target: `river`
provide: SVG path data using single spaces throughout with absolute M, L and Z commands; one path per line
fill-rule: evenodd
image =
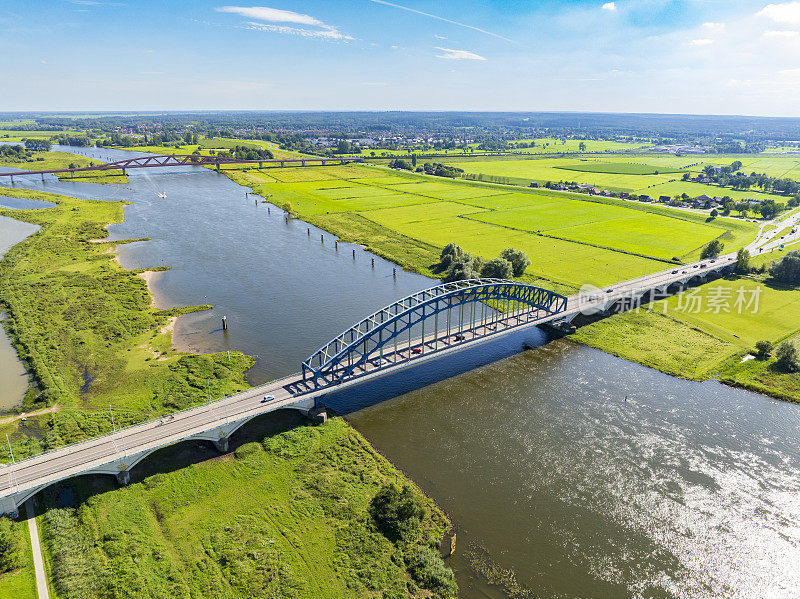
M 480 546 L 539 597 L 677 597 L 797 597 L 800 583 L 800 408 L 716 383 L 684 381 L 564 340 L 549 342 L 535 328 L 485 345 L 481 350 L 428 363 L 410 373 L 386 378 L 328 400 L 382 452 L 415 480 L 450 514 L 458 530 L 458 549 L 452 563 L 465 599 L 505 596 L 473 575 L 465 562 L 466 551 Z M 178 172 L 131 171 L 131 183 L 121 187 L 32 179 L 22 185 L 83 197 L 130 200 L 124 223 L 110 227 L 112 238 L 151 237 L 152 241 L 119 246 L 121 263 L 128 268 L 170 265 L 152 281 L 158 306 L 211 303 L 215 310 L 180 318 L 174 339 L 179 348 L 203 351 L 237 348 L 258 357 L 250 382 L 257 383 L 299 370 L 299 362 L 332 337 L 380 306 L 432 284 L 428 279 L 400 271 L 394 279 L 391 264 L 377 258 L 374 270 L 369 253 L 344 243 L 336 251 L 333 237 L 299 221 L 286 221 L 281 212 L 244 195 L 247 190 L 212 172 L 189 167 Z M 130 153 L 100 149 L 78 149 L 96 158 L 116 158 Z M 219 329 L 223 314 L 231 325 L 226 334 Z M 537 348 L 520 353 L 523 343 Z

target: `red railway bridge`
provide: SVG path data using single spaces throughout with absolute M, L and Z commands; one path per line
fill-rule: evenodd
M 230 164 L 258 164 L 260 169 L 266 164 L 271 164 L 282 167 L 289 165 L 302 167 L 311 166 L 324 166 L 328 164 L 344 164 L 356 162 L 365 162 L 360 158 L 325 158 L 319 157 L 248 160 L 195 154 L 188 155 L 158 155 L 133 158 L 90 166 L 73 168 L 45 170 L 36 170 L 0 173 L 0 177 L 11 177 L 12 184 L 14 176 L 41 175 L 43 180 L 45 174 L 71 173 L 74 177 L 74 172 L 121 170 L 123 175 L 127 175 L 127 169 L 140 168 L 190 166 L 214 166 L 218 172 L 221 165 Z

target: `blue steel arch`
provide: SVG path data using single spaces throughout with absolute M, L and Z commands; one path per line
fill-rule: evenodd
M 475 305 L 502 302 L 518 317 L 533 314 L 540 316 L 552 315 L 566 310 L 567 298 L 554 292 L 534 286 L 504 279 L 472 279 L 442 284 L 406 297 L 369 316 L 333 339 L 303 362 L 303 379 L 317 388 L 335 385 L 366 372 L 369 364 L 378 369 L 384 364 L 383 348 L 391 342 L 395 348 L 393 365 L 412 358 L 413 341 L 411 333 L 413 327 L 420 325 L 422 329 L 421 339 L 416 339 L 423 352 L 426 346 L 425 321 L 431 318 L 435 320 L 433 350 L 438 352 L 438 315 L 447 311 L 447 346 L 451 345 L 450 318 L 452 308 L 461 308 L 461 322 L 463 327 L 463 307 L 472 303 L 473 315 L 469 323 L 474 323 Z M 473 334 L 473 338 L 485 337 L 498 332 L 498 328 L 482 325 L 479 334 Z M 405 358 L 397 350 L 397 341 L 401 335 L 408 336 Z M 458 334 L 457 339 L 464 342 L 464 335 Z

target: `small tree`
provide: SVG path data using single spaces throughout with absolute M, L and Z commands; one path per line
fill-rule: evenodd
M 750 263 L 751 257 L 750 253 L 746 248 L 742 248 L 737 252 L 736 272 L 740 274 L 746 274 L 751 271 L 751 267 Z
M 710 213 L 710 216 L 712 219 L 717 217 L 719 214 L 719 213 L 716 209 L 712 209 Z
M 527 267 L 532 263 L 525 252 L 511 248 L 501 251 L 500 257 L 508 261 L 512 264 L 513 274 L 514 277 L 518 277 L 522 275 Z
M 724 248 L 724 243 L 718 239 L 716 239 L 711 241 L 708 245 L 703 248 L 701 255 L 701 259 L 712 258 L 719 256 L 722 252 Z
M 755 354 L 758 359 L 762 360 L 766 360 L 771 354 L 774 348 L 773 343 L 768 340 L 760 340 L 755 345 L 756 352 Z
M 284 211 L 290 215 L 294 215 L 294 210 L 293 205 L 288 200 L 287 202 L 283 203 L 281 207 Z
M 448 243 L 443 249 L 440 254 L 440 267 L 443 269 L 448 269 L 456 259 L 464 254 L 464 250 L 455 244 L 453 243 Z
M 800 371 L 800 356 L 794 344 L 789 341 L 785 341 L 778 346 L 776 350 L 777 366 L 782 370 L 786 372 L 795 372 Z
M 486 278 L 509 279 L 513 274 L 513 266 L 508 260 L 499 257 L 486 262 L 481 269 L 481 276 Z

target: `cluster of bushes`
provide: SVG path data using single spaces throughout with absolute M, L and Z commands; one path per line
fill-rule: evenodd
M 21 145 L 0 145 L 0 160 L 8 162 L 18 162 L 27 161 L 32 158 L 32 152 Z
M 449 166 L 438 163 L 425 163 L 423 167 L 415 169 L 418 172 L 425 172 L 426 174 L 450 178 L 458 178 L 464 173 L 463 169 Z
M 27 558 L 25 549 L 24 532 L 22 528 L 22 523 L 13 521 L 9 518 L 0 518 L 0 574 L 4 574 L 21 568 L 26 565 Z
M 504 250 L 499 257 L 485 262 L 480 257 L 474 256 L 451 242 L 442 250 L 436 270 L 445 273 L 444 280 L 448 282 L 478 278 L 494 278 L 507 279 L 521 276 L 531 261 L 524 252 L 511 248 Z
M 448 569 L 436 550 L 439 540 L 433 539 L 426 545 L 411 544 L 421 535 L 423 522 L 427 516 L 424 504 L 414 493 L 410 486 L 406 485 L 401 489 L 395 484 L 383 485 L 371 501 L 369 511 L 375 526 L 389 540 L 404 549 L 404 560 L 409 573 L 418 585 L 433 592 L 439 597 L 456 597 L 457 589 L 452 570 Z
M 785 372 L 791 373 L 800 371 L 800 353 L 791 341 L 785 341 L 777 346 L 777 349 L 771 341 L 763 340 L 756 343 L 756 349 L 755 354 L 758 359 L 765 360 L 769 358 L 774 351 L 776 359 L 776 367 Z

